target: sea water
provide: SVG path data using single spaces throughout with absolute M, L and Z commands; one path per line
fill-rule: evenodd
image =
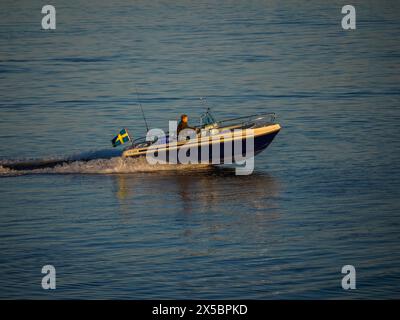
M 400 177 L 399 2 L 352 1 L 357 13 L 356 30 L 342 30 L 342 1 L 112 1 L 52 1 L 57 13 L 56 30 L 41 30 L 42 1 L 1 1 L 0 21 L 0 163 L 28 159 L 47 159 L 91 155 L 90 162 L 78 161 L 53 168 L 16 172 L 0 167 L 0 298 L 122 298 L 126 299 L 189 298 L 303 299 L 400 298 L 400 221 L 399 217 Z M 276 112 L 282 129 L 268 149 L 256 157 L 254 174 L 239 177 L 231 167 L 161 166 L 155 169 L 142 160 L 122 159 L 113 151 L 109 140 L 125 126 L 135 138 L 145 135 L 145 126 L 138 103 L 142 104 L 150 128 L 167 129 L 169 120 L 178 120 L 181 113 L 189 114 L 189 123 L 197 125 L 200 114 L 209 106 L 217 119 L 241 116 L 261 112 Z M 343 265 L 353 265 L 356 270 L 357 289 L 344 291 L 341 285 Z M 54 265 L 58 287 L 54 290 L 42 290 L 43 265 Z

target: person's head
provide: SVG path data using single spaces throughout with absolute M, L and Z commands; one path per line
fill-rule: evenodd
M 186 114 L 182 114 L 181 117 L 181 121 L 185 123 L 188 122 L 188 116 Z

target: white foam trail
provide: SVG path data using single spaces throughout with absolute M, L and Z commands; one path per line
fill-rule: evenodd
M 101 150 L 95 150 L 78 153 L 68 156 L 55 156 L 38 159 L 26 159 L 4 160 L 0 160 L 0 176 L 14 176 L 30 174 L 105 174 L 124 173 L 147 172 L 173 170 L 194 170 L 207 167 L 207 165 L 192 165 L 170 164 L 160 164 L 152 165 L 147 162 L 146 157 L 136 158 L 125 158 L 121 157 L 122 153 L 121 149 L 105 149 Z M 1 166 L 8 164 L 17 164 L 22 162 L 32 164 L 32 168 L 25 170 L 15 170 Z M 61 163 L 56 165 L 51 165 L 44 167 L 48 163 L 54 161 Z
M 103 174 L 124 173 L 147 172 L 173 170 L 184 170 L 197 168 L 199 166 L 193 165 L 184 165 L 164 164 L 150 165 L 144 157 L 140 158 L 129 158 L 115 157 L 110 159 L 97 159 L 86 162 L 78 161 L 67 164 L 60 165 L 53 168 L 39 169 L 38 172 L 49 173 L 82 173 Z
M 24 174 L 22 173 L 17 172 L 19 171 L 12 170 L 8 168 L 4 168 L 4 167 L 0 165 L 0 177 L 3 176 L 14 176 Z
M 59 165 L 52 168 L 47 168 L 28 170 L 11 170 L 0 166 L 0 176 L 8 176 L 28 174 L 107 174 L 126 173 L 149 172 L 173 170 L 194 170 L 207 167 L 207 165 L 193 165 L 171 164 L 159 164 L 153 165 L 148 163 L 145 157 L 137 158 L 130 158 L 114 157 L 110 159 L 95 159 L 88 161 L 76 161 Z

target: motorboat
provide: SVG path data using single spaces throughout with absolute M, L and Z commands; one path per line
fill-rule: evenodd
M 228 163 L 236 163 L 244 158 L 253 157 L 266 149 L 281 129 L 281 126 L 275 121 L 276 117 L 275 113 L 256 114 L 217 121 L 208 108 L 206 112 L 200 116 L 200 124 L 192 128 L 191 134 L 184 135 L 184 137 L 178 137 L 176 131 L 170 131 L 166 134 L 154 135 L 149 131 L 146 137 L 139 138 L 132 141 L 132 145 L 124 149 L 122 156 L 128 158 L 145 156 L 149 159 L 162 160 L 158 162 L 175 163 L 225 164 Z

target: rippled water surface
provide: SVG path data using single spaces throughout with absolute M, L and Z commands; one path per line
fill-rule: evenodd
M 400 6 L 396 1 L 352 1 L 357 10 L 357 30 L 344 32 L 340 26 L 342 1 L 306 1 L 192 1 L 55 1 L 51 3 L 57 8 L 57 30 L 41 31 L 41 1 L 1 1 L 0 15 L 0 163 L 30 158 L 41 159 L 91 155 L 92 161 L 73 163 L 55 168 L 15 173 L 0 167 L 0 298 L 135 298 L 241 298 L 256 299 L 311 298 L 400 298 L 400 222 L 399 218 L 400 176 L 400 92 L 399 88 Z M 276 112 L 282 130 L 267 150 L 256 157 L 255 172 L 249 176 L 237 176 L 231 167 L 166 166 L 155 168 L 140 160 L 123 160 L 110 148 L 110 140 L 121 127 L 128 127 L 135 137 L 143 135 L 145 128 L 142 120 L 135 87 L 151 127 L 168 128 L 168 120 L 176 120 L 181 113 L 187 113 L 194 124 L 205 109 L 199 98 L 204 96 L 218 119 L 262 112 Z M 341 267 L 349 263 L 357 269 L 357 289 L 352 292 L 341 289 Z M 55 265 L 57 272 L 57 290 L 41 290 L 41 267 L 47 264 Z

